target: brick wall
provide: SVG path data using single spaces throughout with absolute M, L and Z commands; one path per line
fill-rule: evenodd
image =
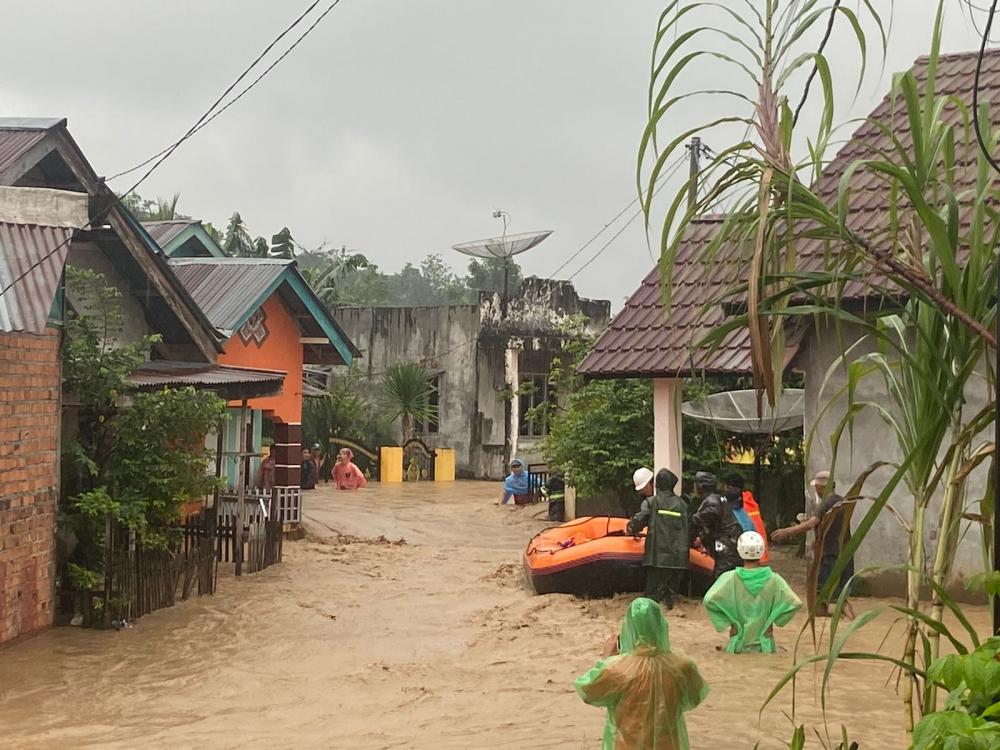
M 58 489 L 61 372 L 58 331 L 50 330 L 42 335 L 0 332 L 0 643 L 53 623 L 54 606 L 55 518 Z

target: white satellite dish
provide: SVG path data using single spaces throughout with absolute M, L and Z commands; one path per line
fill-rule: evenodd
M 525 252 L 538 245 L 552 234 L 552 230 L 508 235 L 470 242 L 456 244 L 451 247 L 455 250 L 466 255 L 482 258 L 489 258 L 508 259 L 515 255 Z
M 763 413 L 759 415 L 757 407 L 757 392 L 752 389 L 711 394 L 698 403 L 686 402 L 682 404 L 682 414 L 698 421 L 712 425 L 726 432 L 746 434 L 768 435 L 802 427 L 804 420 L 804 389 L 783 389 L 776 409 L 772 410 L 765 399 L 763 403 Z
M 509 302 L 509 273 L 512 256 L 525 252 L 535 247 L 551 235 L 553 230 L 515 234 L 507 234 L 506 230 L 510 220 L 509 214 L 505 211 L 498 209 L 493 212 L 493 218 L 503 220 L 504 233 L 498 237 L 452 245 L 454 250 L 469 256 L 487 259 L 492 258 L 504 260 L 504 286 L 501 301 L 501 318 L 506 320 Z

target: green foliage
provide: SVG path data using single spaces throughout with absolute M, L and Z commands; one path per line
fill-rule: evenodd
M 430 401 L 434 388 L 428 371 L 418 363 L 410 362 L 398 362 L 389 367 L 381 377 L 382 403 L 386 417 L 390 422 L 400 419 L 403 442 L 412 435 L 412 426 L 415 421 L 429 422 L 437 417 L 437 409 Z
M 1000 638 L 991 638 L 971 653 L 946 656 L 936 661 L 928 670 L 928 677 L 940 683 L 949 693 L 944 710 L 925 715 L 914 729 L 912 750 L 984 750 L 1000 747 Z
M 98 572 L 70 562 L 67 566 L 67 577 L 73 589 L 79 591 L 91 591 L 100 588 L 103 583 L 103 576 Z
M 182 503 L 211 491 L 215 480 L 207 474 L 208 456 L 204 442 L 206 434 L 221 423 L 226 403 L 213 394 L 186 388 L 144 393 L 135 392 L 126 377 L 142 363 L 155 337 L 132 344 L 117 342 L 122 316 L 118 291 L 107 286 L 100 274 L 67 268 L 67 286 L 80 314 L 67 320 L 63 359 L 65 385 L 79 403 L 77 435 L 64 446 L 64 483 L 60 524 L 78 540 L 68 564 L 94 572 L 103 569 L 106 520 L 133 530 L 138 541 L 148 547 L 166 547 L 170 544 L 169 526 L 177 520 Z
M 122 204 L 138 221 L 143 222 L 161 221 L 179 219 L 190 219 L 190 217 L 178 212 L 177 207 L 180 195 L 176 193 L 169 197 L 159 197 L 155 200 L 144 199 L 135 192 L 128 194 L 121 199 Z
M 352 369 L 347 375 L 334 381 L 322 396 L 306 398 L 303 402 L 303 435 L 307 445 L 319 444 L 325 446 L 332 435 L 348 439 L 354 439 L 374 449 L 394 442 L 389 422 L 378 407 L 367 397 L 358 372 Z

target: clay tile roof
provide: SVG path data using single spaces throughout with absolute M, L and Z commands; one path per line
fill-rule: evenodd
M 705 303 L 714 299 L 742 273 L 745 262 L 737 248 L 722 249 L 715 263 L 705 264 L 697 259 L 722 225 L 721 216 L 701 218 L 689 226 L 674 267 L 671 307 L 668 315 L 661 304 L 660 271 L 654 267 L 580 365 L 580 372 L 590 377 L 678 377 L 695 372 L 712 373 L 744 373 L 750 371 L 750 345 L 747 330 L 732 331 L 714 352 L 697 346 L 726 316 L 722 306 L 704 309 Z M 890 151 L 892 144 L 881 124 L 906 147 L 913 145 L 902 102 L 888 94 L 824 171 L 816 187 L 820 195 L 834 203 L 842 174 L 851 162 Z M 889 231 L 889 198 L 883 182 L 869 171 L 857 170 L 850 181 L 849 224 L 856 231 L 877 242 Z M 956 98 L 970 107 L 977 56 L 975 52 L 940 56 L 937 75 L 937 95 Z M 1000 110 L 1000 48 L 985 54 L 980 85 L 980 101 Z M 826 249 L 822 243 L 805 241 L 796 249 L 801 271 L 822 269 Z M 956 156 L 961 164 L 956 193 L 976 185 L 976 155 L 973 151 Z M 844 289 L 845 298 L 871 297 L 875 288 L 885 290 L 885 280 L 872 274 L 863 281 L 853 282 Z M 919 84 L 927 83 L 929 58 L 921 57 L 911 68 Z M 949 103 L 942 114 L 946 121 L 961 128 L 962 115 L 955 103 Z M 788 336 L 786 367 L 799 342 L 794 332 Z
M 706 216 L 689 224 L 674 267 L 673 295 L 669 312 L 663 307 L 660 268 L 652 269 L 579 366 L 580 372 L 590 377 L 677 377 L 693 372 L 720 373 L 744 373 L 750 368 L 749 338 L 745 330 L 734 331 L 714 350 L 698 349 L 697 344 L 726 318 L 722 305 L 705 307 L 744 273 L 746 262 L 737 248 L 722 249 L 712 263 L 705 263 L 700 256 L 722 226 L 722 216 Z

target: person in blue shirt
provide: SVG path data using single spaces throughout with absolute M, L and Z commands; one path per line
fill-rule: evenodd
M 512 498 L 515 505 L 524 505 L 530 501 L 530 491 L 529 478 L 526 467 L 521 459 L 515 458 L 510 465 L 510 473 L 504 480 L 503 490 L 499 505 L 506 505 Z

